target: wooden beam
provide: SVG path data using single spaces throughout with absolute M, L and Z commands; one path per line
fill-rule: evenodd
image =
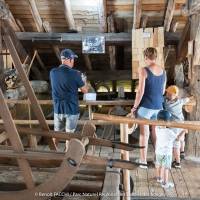
M 82 140 L 85 136 L 85 135 L 78 133 L 69 133 L 58 131 L 45 131 L 40 129 L 26 128 L 18 127 L 18 129 L 17 129 L 21 135 L 31 135 L 48 137 L 52 137 L 57 139 L 61 141 L 69 140 L 73 139 L 77 139 Z M 123 142 L 113 142 L 109 140 L 98 138 L 93 137 L 94 133 L 92 129 L 92 133 L 89 137 L 87 134 L 87 136 L 89 140 L 89 145 L 102 146 L 106 147 L 110 147 L 118 149 L 126 150 L 127 151 L 131 151 L 136 148 L 140 148 L 138 147 L 140 146 L 136 145 L 127 144 Z M 93 124 L 92 124 L 93 126 L 95 125 Z M 90 123 L 89 121 L 88 123 Z M 3 130 L 2 128 L 1 130 Z
M 25 29 L 23 25 L 20 20 L 21 19 L 16 19 L 16 22 L 18 26 L 19 26 L 21 31 L 24 32 L 25 32 Z
M 1 89 L 0 90 L 0 114 L 4 122 L 5 129 L 7 134 L 8 134 L 9 140 L 11 143 L 12 147 L 15 152 L 22 153 L 24 152 L 23 144 L 22 143 L 15 125 L 13 121 L 8 107 L 4 99 L 4 96 Z M 29 164 L 27 160 L 22 158 L 23 159 L 18 158 L 20 159 L 17 159 L 20 169 L 22 170 L 22 174 L 24 178 L 26 185 L 28 189 L 32 189 L 35 186 L 34 183 L 32 172 Z
M 27 151 L 24 153 L 19 152 L 15 152 L 11 150 L 1 150 L 0 153 L 0 158 L 17 158 L 21 159 L 34 160 L 41 161 L 41 163 L 44 161 L 49 161 L 50 167 L 52 159 L 55 163 L 60 164 L 64 159 L 64 155 L 66 155 L 62 152 L 51 152 L 45 151 L 47 152 L 41 152 Z M 112 158 L 110 163 L 109 161 L 110 159 L 105 158 L 101 157 L 90 156 L 88 155 L 84 155 L 83 159 L 81 164 L 85 164 L 89 165 L 94 164 L 97 166 L 108 166 L 118 168 L 124 169 L 128 169 L 132 170 L 136 168 L 140 163 L 133 162 L 119 159 L 113 159 Z
M 170 127 L 187 129 L 192 130 L 200 130 L 200 122 L 198 121 L 186 121 L 182 122 L 168 121 L 150 120 L 134 118 L 122 117 L 118 116 L 101 114 L 97 113 L 92 113 L 92 119 L 104 120 L 109 121 L 116 124 L 122 124 L 120 123 L 130 124 L 134 124 L 147 125 L 164 126 Z
M 37 101 L 37 99 L 27 77 L 20 60 L 14 45 L 12 42 L 11 38 L 8 36 L 4 36 L 4 40 L 8 49 L 9 49 L 11 55 L 16 68 L 23 83 L 30 101 L 31 103 L 31 105 L 36 116 L 40 122 L 40 126 L 45 130 L 49 130 L 49 128 L 45 120 L 45 118 L 41 108 Z M 54 140 L 49 139 L 48 141 L 51 149 L 56 150 L 56 147 L 53 141 Z
M 2 24 L 4 35 L 9 36 L 11 37 L 12 41 L 15 45 L 15 47 L 19 56 L 21 63 L 25 63 L 27 61 L 29 64 L 31 61 L 30 56 L 28 56 L 28 54 L 21 43 L 21 41 L 17 38 L 16 34 L 12 28 L 7 20 L 4 20 Z M 40 79 L 43 79 L 43 77 L 40 71 L 36 68 L 32 68 L 33 73 Z
M 92 70 L 92 65 L 91 60 L 89 56 L 89 54 L 83 54 L 83 56 L 85 63 L 86 68 L 90 71 Z
M 170 29 L 171 24 L 173 17 L 175 9 L 175 0 L 168 0 L 167 8 L 166 10 L 164 22 L 164 30 L 168 32 Z
M 63 0 L 64 2 L 64 10 L 65 18 L 69 27 L 69 29 L 74 30 L 76 30 L 75 22 L 72 12 L 70 0 Z
M 116 47 L 114 46 L 109 46 L 109 50 L 110 66 L 111 70 L 116 70 Z M 109 32 L 115 32 L 115 30 L 114 17 L 112 13 L 111 15 L 107 17 L 108 31 Z
M 188 18 L 188 21 L 187 21 L 183 31 L 180 39 L 178 44 L 177 51 L 177 60 L 179 60 L 180 62 L 181 59 L 186 57 L 187 53 L 187 45 L 188 41 L 186 39 L 190 29 L 190 21 Z
M 60 51 L 58 46 L 56 45 L 52 45 L 52 48 L 58 60 L 61 61 L 60 56 Z M 44 30 L 49 33 L 53 32 L 52 31 L 52 28 L 49 23 L 48 21 L 44 21 L 43 24 Z
M 98 5 L 98 9 L 99 19 L 100 27 L 99 25 L 100 32 L 105 33 L 103 32 L 107 32 L 107 25 L 106 21 L 107 13 L 106 4 L 106 0 L 97 0 L 99 1 Z
M 134 7 L 134 15 L 133 24 L 133 28 L 138 29 L 136 28 L 140 28 L 140 23 L 142 12 L 142 0 L 135 0 Z
M 142 18 L 141 22 L 141 26 L 143 29 L 146 28 L 149 17 L 147 15 L 143 15 Z
M 82 38 L 88 36 L 88 33 L 52 33 L 54 32 L 48 33 L 28 32 L 17 32 L 16 34 L 19 40 L 26 42 L 35 43 L 59 44 L 81 44 L 82 42 Z M 103 36 L 105 37 L 105 41 L 107 45 L 130 45 L 131 43 L 132 37 L 131 33 L 127 33 L 124 32 L 120 33 L 98 33 L 99 36 Z M 180 34 L 178 33 L 166 32 L 165 35 L 166 43 L 173 43 L 178 42 L 180 38 Z M 90 33 L 89 35 L 93 36 L 98 35 L 95 33 Z
M 115 106 L 119 105 L 124 106 L 129 106 L 133 104 L 134 102 L 134 100 L 115 100 L 107 101 L 109 100 L 104 101 L 100 101 L 99 100 L 95 101 L 79 101 L 79 105 L 107 105 L 111 106 L 111 105 Z M 29 100 L 7 99 L 6 100 L 7 103 L 16 104 L 30 104 L 30 101 Z M 38 100 L 38 103 L 41 105 L 52 105 L 53 103 L 53 101 L 51 100 Z M 188 104 L 186 105 L 190 105 L 192 104 Z
M 34 54 L 28 67 L 27 71 L 27 75 L 29 78 L 30 71 L 36 56 L 37 52 L 37 49 L 36 51 L 35 49 Z
M 0 143 L 1 143 L 7 140 L 8 138 L 8 136 L 4 130 L 1 134 L 0 132 Z
M 3 8 L 7 14 L 7 20 L 6 18 L 7 21 L 14 31 L 21 31 L 15 20 L 15 19 L 12 14 L 12 13 L 9 9 L 5 2 L 5 0 L 1 0 L 1 10 Z
M 177 20 L 173 19 L 171 24 L 170 31 L 172 32 L 176 32 L 176 30 L 178 26 L 179 22 Z
M 29 5 L 33 18 L 35 22 L 36 26 L 38 32 L 44 32 L 43 23 L 41 18 L 37 7 L 36 2 L 35 0 L 28 0 Z

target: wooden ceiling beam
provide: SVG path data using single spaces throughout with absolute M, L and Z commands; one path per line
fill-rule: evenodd
M 70 30 L 76 30 L 76 27 L 74 18 L 72 12 L 70 0 L 64 0 L 64 10 L 65 18 L 69 27 Z
M 35 22 L 36 26 L 38 32 L 44 32 L 43 23 L 37 7 L 35 0 L 28 0 L 29 5 L 33 18 Z
M 5 13 L 7 13 L 5 17 L 6 21 L 7 21 L 14 31 L 19 32 L 17 31 L 21 31 L 15 20 L 15 19 L 12 13 L 6 4 L 5 0 L 2 0 L 0 1 L 1 5 L 1 9 L 3 9 Z
M 50 44 L 64 45 L 65 44 L 81 44 L 82 40 L 82 38 L 87 36 L 88 34 L 89 33 L 48 33 L 28 32 L 17 32 L 16 34 L 19 40 L 26 42 L 29 42 L 37 44 L 37 43 Z M 128 33 L 122 32 L 124 33 L 101 33 L 97 34 L 100 36 L 104 36 L 105 38 L 106 45 L 130 45 L 131 39 L 132 41 L 131 34 L 132 33 Z M 165 40 L 167 44 L 177 43 L 178 42 L 180 38 L 180 34 L 178 33 L 166 32 L 165 35 Z M 96 34 L 91 32 L 90 36 L 94 35 L 95 36 Z
M 168 0 L 167 8 L 166 10 L 164 22 L 164 30 L 168 32 L 170 29 L 171 24 L 173 17 L 175 9 L 175 0 Z
M 138 29 L 136 28 L 140 28 L 140 24 L 142 13 L 142 1 L 140 0 L 135 0 L 134 9 L 134 15 L 133 24 L 133 28 Z
M 99 2 L 98 7 L 99 21 L 100 25 L 99 29 L 100 27 L 100 32 L 105 33 L 103 32 L 107 32 L 107 23 L 106 21 L 107 15 L 106 0 L 98 0 Z

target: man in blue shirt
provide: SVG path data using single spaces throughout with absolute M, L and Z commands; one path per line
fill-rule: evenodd
M 53 68 L 50 72 L 50 77 L 52 90 L 52 94 L 54 109 L 54 129 L 55 131 L 59 131 L 74 132 L 76 128 L 79 116 L 78 94 L 78 90 L 80 87 L 81 92 L 86 93 L 87 93 L 88 89 L 85 82 L 83 81 L 81 77 L 81 73 L 78 71 L 73 69 L 74 65 L 74 59 L 78 57 L 72 50 L 68 49 L 64 49 L 61 53 L 61 60 L 62 64 L 57 68 Z M 67 143 L 66 141 L 66 145 L 67 147 Z

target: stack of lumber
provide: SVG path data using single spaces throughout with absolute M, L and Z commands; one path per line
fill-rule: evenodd
M 164 67 L 163 49 L 164 45 L 164 29 L 163 27 L 160 27 L 156 28 L 148 28 L 142 29 L 144 28 L 138 29 L 133 29 L 132 32 L 132 79 L 138 79 L 138 67 L 144 67 L 146 66 L 143 54 L 144 49 L 145 49 L 148 47 L 154 47 L 156 48 L 158 53 L 157 62 L 160 66 Z

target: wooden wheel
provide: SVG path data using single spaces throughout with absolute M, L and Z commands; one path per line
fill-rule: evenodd
M 0 200 L 13 200 L 17 199 L 22 200 L 48 199 L 48 196 L 40 195 L 41 194 L 49 193 L 60 192 L 67 186 L 74 176 L 79 168 L 80 164 L 85 153 L 85 146 L 81 141 L 76 139 L 72 139 L 69 143 L 68 151 L 65 154 L 62 161 L 60 167 L 53 177 L 49 178 L 43 183 L 37 186 L 35 186 L 34 180 L 31 168 L 28 161 L 24 158 L 17 158 L 17 161 L 25 181 L 27 189 L 26 190 L 18 191 L 0 192 Z M 22 143 L 15 125 L 13 121 L 7 105 L 5 102 L 2 91 L 0 89 L 0 112 L 1 116 L 4 121 L 4 125 L 14 152 L 19 153 L 25 153 Z

